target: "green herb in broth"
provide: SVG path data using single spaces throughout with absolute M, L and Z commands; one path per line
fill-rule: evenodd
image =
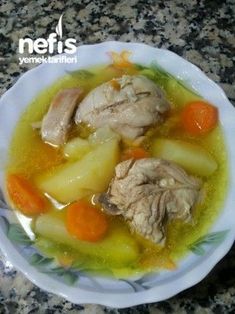
M 145 67 L 146 68 L 141 68 L 140 74 L 141 74 L 147 77 L 163 88 L 165 90 L 167 98 L 171 101 L 174 109 L 181 108 L 188 102 L 201 99 L 203 98 L 181 81 L 175 78 L 163 69 L 160 66 L 153 62 L 149 68 Z
M 86 70 L 77 70 L 75 71 L 68 71 L 67 73 L 77 79 L 82 80 L 82 79 L 85 80 L 92 78 L 94 75 L 95 74 L 90 71 Z
M 205 200 L 195 208 L 193 215 L 193 224 L 188 224 L 177 221 L 170 222 L 167 227 L 167 239 L 166 246 L 162 248 L 128 231 L 123 220 L 117 217 L 112 218 L 112 223 L 119 231 L 121 240 L 121 234 L 125 233 L 132 238 L 138 248 L 135 259 L 130 263 L 120 265 L 119 260 L 108 261 L 104 259 L 105 254 L 112 254 L 112 246 L 108 247 L 107 251 L 103 256 L 94 254 L 92 258 L 75 248 L 75 243 L 71 247 L 68 241 L 59 240 L 48 234 L 47 238 L 36 235 L 36 245 L 46 255 L 56 257 L 59 262 L 64 263 L 67 258 L 67 263 L 75 265 L 79 268 L 87 269 L 104 273 L 104 268 L 106 273 L 110 271 L 118 277 L 128 276 L 140 272 L 150 271 L 154 269 L 163 268 L 173 269 L 177 261 L 188 252 L 188 245 L 207 232 L 219 212 L 224 200 L 228 180 L 227 159 L 222 129 L 220 125 L 208 135 L 197 138 L 189 136 L 177 128 L 177 115 L 185 104 L 193 100 L 201 99 L 201 97 L 187 89 L 177 80 L 152 66 L 149 68 L 136 65 L 136 74 L 143 74 L 161 86 L 165 91 L 174 108 L 172 112 L 176 117 L 176 122 L 172 122 L 173 128 L 169 123 L 168 119 L 160 126 L 147 132 L 147 139 L 144 144 L 146 149 L 150 149 L 152 140 L 156 137 L 161 136 L 175 139 L 182 138 L 193 143 L 198 143 L 209 151 L 215 158 L 219 166 L 215 173 L 204 181 Z M 126 74 L 133 74 L 132 69 L 129 73 L 127 68 L 124 72 L 111 66 L 103 65 L 92 68 L 69 73 L 38 95 L 32 103 L 27 107 L 15 129 L 9 152 L 9 163 L 6 171 L 13 173 L 21 173 L 32 180 L 37 173 L 54 167 L 64 162 L 62 151 L 43 143 L 37 130 L 32 130 L 31 124 L 36 121 L 41 121 L 43 116 L 46 112 L 52 99 L 60 89 L 75 87 L 79 86 L 85 90 L 84 96 L 95 87 L 113 78 Z M 93 130 L 84 125 L 79 127 L 73 126 L 70 131 L 69 139 L 78 136 L 86 139 Z M 54 207 L 55 216 L 60 209 Z M 63 215 L 65 210 L 61 210 L 59 215 Z M 34 230 L 34 222 L 30 227 Z

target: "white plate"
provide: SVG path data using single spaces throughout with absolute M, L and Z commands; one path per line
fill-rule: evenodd
M 198 256 L 192 253 L 182 260 L 178 266 L 177 270 L 159 273 L 154 273 L 144 277 L 127 280 L 116 280 L 79 274 L 79 280 L 72 286 L 67 285 L 65 280 L 72 281 L 78 273 L 65 273 L 64 276 L 59 276 L 53 271 L 49 274 L 42 273 L 33 245 L 27 247 L 7 238 L 7 229 L 16 230 L 13 224 L 15 220 L 14 214 L 9 210 L 0 208 L 0 216 L 6 218 L 0 218 L 0 238 L 1 248 L 5 256 L 17 269 L 21 271 L 35 284 L 41 288 L 64 297 L 73 303 L 92 303 L 121 308 L 146 303 L 164 300 L 197 283 L 204 278 L 213 267 L 229 250 L 235 238 L 235 228 L 234 209 L 235 199 L 233 191 L 235 187 L 235 147 L 234 143 L 235 127 L 235 111 L 222 90 L 195 66 L 173 53 L 166 50 L 153 48 L 143 44 L 114 42 L 106 42 L 101 44 L 80 46 L 77 50 L 78 64 L 43 64 L 29 71 L 20 78 L 15 85 L 2 96 L 0 103 L 0 186 L 4 191 L 4 168 L 7 158 L 8 145 L 13 131 L 21 113 L 37 94 L 69 71 L 73 71 L 95 65 L 110 62 L 110 58 L 106 52 L 111 51 L 119 52 L 126 50 L 133 52 L 130 58 L 131 62 L 147 65 L 154 61 L 171 74 L 184 82 L 210 102 L 216 105 L 219 109 L 221 122 L 224 129 L 229 156 L 230 178 L 230 186 L 225 203 L 220 215 L 209 232 L 218 232 L 228 230 L 227 233 L 222 234 L 223 244 L 206 246 L 206 253 L 202 256 Z M 34 266 L 28 262 L 30 258 L 34 253 Z M 48 262 L 45 266 L 53 270 L 53 265 Z M 0 206 L 5 207 L 3 202 Z M 28 240 L 23 238 L 23 242 Z

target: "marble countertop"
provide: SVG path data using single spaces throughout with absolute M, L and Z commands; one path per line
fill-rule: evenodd
M 32 65 L 20 66 L 18 62 L 18 39 L 27 36 L 34 38 L 47 36 L 56 25 L 61 14 L 63 14 L 65 36 L 76 38 L 79 45 L 112 40 L 142 42 L 155 47 L 165 48 L 173 51 L 200 67 L 206 74 L 223 88 L 231 102 L 235 103 L 235 72 L 234 63 L 235 41 L 234 37 L 235 13 L 235 1 L 206 0 L 202 1 L 198 0 L 184 1 L 180 0 L 170 1 L 165 0 L 156 1 L 152 0 L 94 1 L 89 0 L 81 1 L 51 1 L 1 0 L 0 10 L 0 96 Z M 149 313 L 153 314 L 168 313 L 235 313 L 235 245 L 227 255 L 211 272 L 202 282 L 166 301 L 119 310 L 93 305 L 75 305 L 57 296 L 49 294 L 35 286 L 5 260 L 0 253 L 0 313 L 13 314 L 43 313 L 47 314 L 58 313 L 107 313 L 111 314 L 126 313 Z

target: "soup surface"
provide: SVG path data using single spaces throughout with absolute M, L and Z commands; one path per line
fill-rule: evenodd
M 103 65 L 88 69 L 81 70 L 67 74 L 37 96 L 22 115 L 15 129 L 9 151 L 9 161 L 7 169 L 7 177 L 17 174 L 24 178 L 30 184 L 38 189 L 47 203 L 46 211 L 34 214 L 21 211 L 9 189 L 9 199 L 21 224 L 28 234 L 35 239 L 36 245 L 44 255 L 54 257 L 61 266 L 72 266 L 80 269 L 110 274 L 120 277 L 129 276 L 136 273 L 151 271 L 157 269 L 175 269 L 179 260 L 189 251 L 188 246 L 207 232 L 216 218 L 223 203 L 226 191 L 228 174 L 227 169 L 226 151 L 222 129 L 219 123 L 210 130 L 202 134 L 193 134 L 182 127 L 182 113 L 188 104 L 203 100 L 200 96 L 191 91 L 174 78 L 154 66 L 146 67 L 128 64 L 124 67 L 118 67 L 114 65 Z M 89 219 L 98 219 L 95 223 L 99 224 L 99 231 L 105 230 L 105 235 L 97 241 L 82 240 L 69 232 L 68 223 L 68 210 L 72 211 L 69 203 L 75 202 L 64 202 L 63 190 L 57 198 L 41 188 L 44 181 L 60 168 L 83 160 L 86 155 L 86 145 L 76 150 L 76 145 L 66 145 L 77 138 L 87 141 L 97 130 L 84 123 L 78 124 L 73 123 L 70 128 L 66 144 L 56 147 L 43 141 L 38 127 L 56 94 L 63 89 L 79 87 L 83 89 L 82 99 L 93 89 L 103 83 L 125 75 L 144 75 L 163 89 L 172 108 L 164 116 L 163 121 L 157 125 L 150 126 L 139 141 L 135 141 L 122 137 L 118 142 L 118 153 L 113 152 L 113 160 L 114 166 L 120 162 L 129 158 L 139 159 L 149 157 L 171 159 L 181 166 L 188 174 L 200 179 L 202 185 L 200 200 L 192 207 L 192 220 L 171 219 L 165 225 L 165 241 L 164 245 L 150 241 L 131 229 L 122 215 L 109 215 L 105 213 L 97 200 L 97 193 L 92 192 L 92 188 L 83 194 L 82 201 L 94 208 L 99 209 L 105 217 L 105 227 L 95 214 Z M 109 156 L 112 148 L 110 142 L 106 142 L 94 147 L 98 160 L 91 159 L 90 163 L 98 163 L 101 168 L 107 166 L 106 160 Z M 208 163 L 209 175 L 207 166 L 200 168 L 200 158 L 204 158 L 204 152 L 210 156 Z M 95 186 L 97 172 L 88 183 Z M 102 191 L 97 192 L 106 192 L 108 187 L 106 181 Z M 182 150 L 186 155 L 181 158 Z M 179 149 L 180 158 L 176 153 Z M 113 176 L 114 167 L 111 171 Z M 103 148 L 98 152 L 99 147 Z

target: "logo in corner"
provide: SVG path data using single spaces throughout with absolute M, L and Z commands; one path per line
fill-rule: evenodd
M 61 53 L 74 54 L 76 51 L 76 39 L 72 38 L 68 38 L 63 41 L 63 30 L 62 23 L 63 13 L 59 19 L 58 23 L 55 29 L 55 32 L 50 33 L 47 39 L 41 37 L 34 40 L 30 38 L 19 38 L 19 54 L 32 54 L 34 53 L 42 55 L 45 54 L 52 54 L 56 53 L 61 54 Z M 63 55 L 63 58 L 55 58 L 49 57 L 42 56 L 38 57 L 19 57 L 20 64 L 25 63 L 46 63 L 44 62 L 56 63 L 60 61 L 55 62 L 54 60 L 63 59 L 61 63 L 63 62 L 68 63 L 76 62 L 76 57 L 72 58 L 67 57 Z M 71 59 L 75 59 L 72 62 Z

